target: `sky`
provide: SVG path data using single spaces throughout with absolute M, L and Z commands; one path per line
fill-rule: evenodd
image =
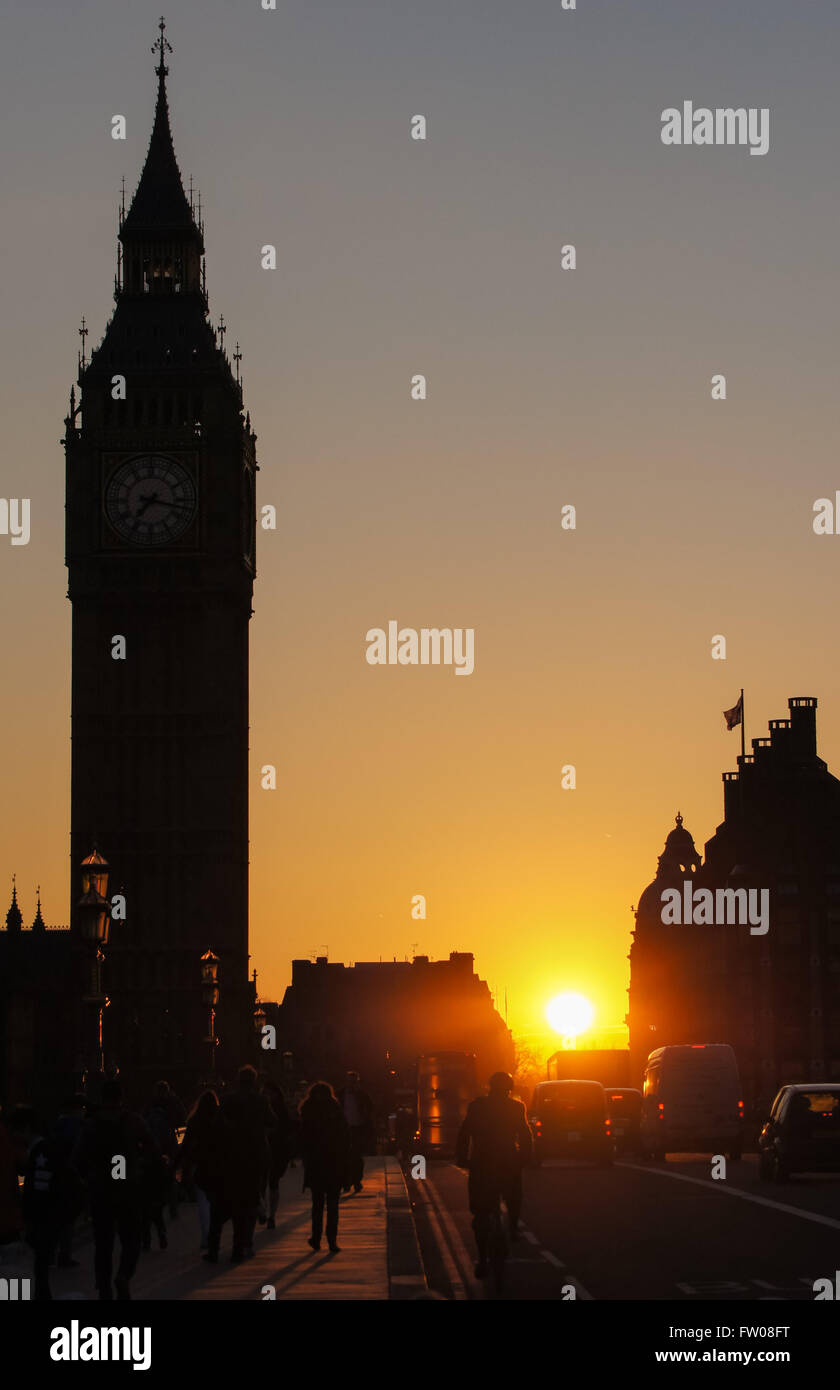
M 293 959 L 321 953 L 344 962 L 470 950 L 517 1032 L 538 1032 L 550 997 L 574 989 L 594 1001 L 597 1028 L 624 1020 L 632 913 L 679 809 L 700 849 L 722 818 L 721 772 L 734 767 L 740 741 L 721 716 L 745 687 L 748 741 L 787 713 L 788 696 L 817 696 L 819 751 L 834 771 L 840 764 L 840 687 L 833 619 L 840 537 L 813 534 L 813 502 L 835 494 L 838 167 L 836 75 L 840 14 L 835 2 L 583 0 L 569 13 L 555 0 L 305 0 L 264 11 L 257 0 L 168 0 L 169 104 L 180 169 L 202 191 L 211 313 L 242 346 L 245 400 L 258 435 L 259 503 L 277 506 L 277 531 L 259 533 L 251 654 L 251 950 L 263 998 L 281 997 Z M 144 160 L 154 112 L 157 3 L 11 3 L 4 7 L 0 94 L 4 219 L 0 362 L 4 431 L 0 496 L 31 498 L 31 542 L 14 547 L 0 534 L 3 790 L 0 800 L 0 890 L 16 876 L 27 922 L 40 884 L 47 922 L 68 921 L 70 612 L 63 559 L 63 426 L 84 313 L 96 346 L 111 312 L 120 178 L 131 196 Z M 754 158 L 745 147 L 665 147 L 660 113 L 684 103 L 769 108 L 769 153 Z M 388 625 L 473 628 L 476 668 L 369 666 L 364 634 Z M 277 791 L 261 790 L 260 768 L 277 766 Z M 260 247 L 277 246 L 277 270 L 261 269 Z M 411 116 L 426 116 L 427 140 L 410 139 Z M 127 140 L 111 140 L 112 115 L 126 116 Z M 414 374 L 427 376 L 427 400 L 411 400 Z M 727 400 L 712 400 L 711 378 L 726 375 Z M 561 507 L 576 507 L 577 529 L 560 529 Z M 560 269 L 565 244 L 576 246 L 577 269 Z M 414 895 L 426 896 L 427 920 L 411 919 Z M 712 659 L 713 636 L 726 636 L 726 660 Z M 576 767 L 575 790 L 560 787 L 567 764 Z

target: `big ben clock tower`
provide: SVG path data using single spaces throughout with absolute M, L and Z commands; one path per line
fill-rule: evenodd
M 166 91 L 168 45 L 161 20 L 156 113 L 145 166 L 129 210 L 121 214 L 115 309 L 100 347 L 80 363 L 81 404 L 72 400 L 66 435 L 66 554 L 72 615 L 71 915 L 79 895 L 78 867 L 95 839 L 110 866 L 110 891 L 126 896 L 126 921 L 112 923 L 105 984 L 112 1001 L 105 1020 L 106 1052 L 138 1086 L 161 1074 L 188 1091 L 209 1065 L 207 1011 L 201 997 L 200 956 L 210 947 L 219 958 L 218 1055 L 222 1071 L 240 1063 L 248 1043 L 248 637 L 255 566 L 255 437 L 244 414 L 238 367 L 235 376 L 209 320 L 205 283 L 203 226 L 184 190 L 173 147 Z

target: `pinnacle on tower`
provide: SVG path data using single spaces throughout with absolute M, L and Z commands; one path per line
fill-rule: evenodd
M 13 888 L 11 904 L 6 916 L 6 927 L 8 932 L 20 932 L 22 925 L 22 915 L 17 901 L 16 892 L 16 880 L 13 874 Z
M 137 189 L 121 228 L 121 234 L 192 230 L 200 238 L 191 207 L 184 189 L 175 153 L 170 124 L 165 78 L 169 72 L 163 57 L 172 48 L 164 36 L 165 22 L 161 19 L 161 35 L 151 51 L 160 51 L 160 62 L 156 70 L 158 77 L 158 89 L 154 123 L 145 163 Z
M 31 927 L 32 931 L 46 931 L 46 925 L 43 919 L 42 913 L 40 893 L 40 885 L 36 889 L 37 895 L 37 907 L 36 914 Z

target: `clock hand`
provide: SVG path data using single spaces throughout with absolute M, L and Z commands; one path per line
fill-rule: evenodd
M 142 505 L 138 508 L 137 515 L 138 517 L 142 515 L 148 507 L 150 505 L 159 501 L 159 497 L 158 493 L 155 493 L 150 496 L 141 495 L 140 501 Z

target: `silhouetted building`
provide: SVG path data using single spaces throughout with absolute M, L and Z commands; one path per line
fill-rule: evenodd
M 706 845 L 703 863 L 680 816 L 667 839 L 655 879 L 639 898 L 632 948 L 628 1015 L 633 1083 L 638 1085 L 648 1052 L 667 1043 L 728 1042 L 736 1048 L 748 1110 L 772 1097 L 780 1082 L 840 1080 L 840 783 L 816 752 L 816 698 L 790 698 L 788 719 L 770 721 L 770 737 L 752 739 L 752 754 L 738 758 L 738 772 L 724 774 L 724 820 Z M 692 890 L 768 890 L 769 926 L 766 934 L 751 933 L 750 925 L 665 925 L 662 921 L 662 892 L 670 887 L 685 895 L 685 882 Z
M 460 1051 L 475 1053 L 479 1081 L 483 1083 L 497 1069 L 512 1070 L 514 1050 L 510 1032 L 494 1006 L 488 985 L 475 974 L 473 953 L 452 952 L 448 960 L 433 961 L 418 955 L 412 961 L 345 964 L 330 962 L 325 958 L 292 961 L 292 984 L 287 988 L 278 1015 L 278 1050 L 293 1052 L 297 1074 L 340 1082 L 348 1068 L 359 1071 L 367 1089 L 380 1095 L 387 1089 L 391 1072 L 407 1077 L 419 1055 L 425 1052 Z
M 255 435 L 244 412 L 237 343 L 234 372 L 218 331 L 209 322 L 201 213 L 184 191 L 170 133 L 162 30 L 156 113 L 145 165 L 131 206 L 121 210 L 114 312 L 98 350 L 80 360 L 81 403 L 72 398 L 66 425 L 66 549 L 72 617 L 71 925 L 76 924 L 80 861 L 96 839 L 111 867 L 111 891 L 125 894 L 127 920 L 114 923 L 105 969 L 105 987 L 113 1002 L 106 1015 L 106 1055 L 138 1079 L 164 1075 L 187 1094 L 207 1065 L 207 1013 L 201 998 L 200 957 L 210 947 L 220 959 L 217 1023 L 222 1068 L 229 1071 L 252 1046 L 248 970 L 248 816 L 249 624 L 255 568 Z
M 67 1089 L 72 1089 L 74 1056 L 68 1056 L 68 1020 L 73 1016 L 81 990 L 82 978 L 69 927 L 47 927 L 43 918 L 39 893 L 35 917 L 30 927 L 24 927 L 15 885 L 4 928 L 0 933 L 0 1106 L 26 1102 L 48 1109 L 59 1103 Z

